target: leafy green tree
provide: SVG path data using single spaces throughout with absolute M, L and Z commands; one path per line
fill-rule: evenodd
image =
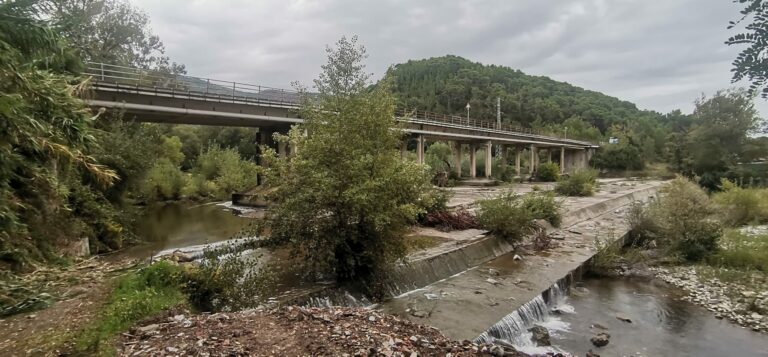
M 328 60 L 315 84 L 318 94 L 310 96 L 301 88 L 304 100 L 300 114 L 306 121 L 290 130 L 290 137 L 280 137 L 296 145 L 297 153 L 289 159 L 277 160 L 272 149 L 264 156 L 267 163 L 266 182 L 276 188 L 272 196 L 277 205 L 267 212 L 258 233 L 269 237 L 269 242 L 290 247 L 301 257 L 311 275 L 332 274 L 342 281 L 366 281 L 372 292 L 381 292 L 377 283 L 386 276 L 382 272 L 407 251 L 402 235 L 420 211 L 421 198 L 430 188 L 426 167 L 400 159 L 399 145 L 403 138 L 394 121 L 395 100 L 385 82 L 369 91 L 369 76 L 364 70 L 365 49 L 357 44 L 356 36 L 350 39 L 343 37 L 334 48 L 327 48 Z
M 145 13 L 124 0 L 50 0 L 49 16 L 57 29 L 84 61 L 103 62 L 149 69 L 156 69 L 171 73 L 186 73 L 184 66 L 176 63 L 171 63 L 168 57 L 164 55 L 165 49 L 158 36 L 153 34 L 149 27 L 149 18 Z
M 733 74 L 732 81 L 736 82 L 746 79 L 750 82 L 749 93 L 754 94 L 759 92 L 763 98 L 768 98 L 768 88 L 765 83 L 768 79 L 768 63 L 765 59 L 765 54 L 768 49 L 768 4 L 761 0 L 734 0 L 745 6 L 740 12 L 741 16 L 739 20 L 730 22 L 728 28 L 732 29 L 748 19 L 752 22 L 747 23 L 743 31 L 729 38 L 725 43 L 730 46 L 747 46 L 737 56 L 733 63 Z

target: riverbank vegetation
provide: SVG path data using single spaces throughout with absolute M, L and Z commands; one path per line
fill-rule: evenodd
M 561 205 L 552 193 L 535 193 L 527 195 L 519 195 L 510 191 L 496 198 L 479 201 L 478 220 L 481 226 L 496 235 L 512 243 L 518 243 L 527 235 L 540 228 L 534 220 L 540 219 L 547 221 L 554 226 L 558 226 L 561 218 L 560 211 Z

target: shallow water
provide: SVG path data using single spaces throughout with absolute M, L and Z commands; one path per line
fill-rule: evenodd
M 768 335 L 754 332 L 724 320 L 720 320 L 703 308 L 680 300 L 675 291 L 663 282 L 652 280 L 588 279 L 579 283 L 563 304 L 573 308 L 573 312 L 550 316 L 542 325 L 552 330 L 552 343 L 564 350 L 582 356 L 590 349 L 603 356 L 768 356 Z M 604 331 L 611 335 L 610 344 L 601 348 L 594 347 L 589 340 L 595 334 Z M 616 318 L 617 314 L 632 319 L 631 323 L 624 322 Z M 594 323 L 602 325 L 608 330 L 593 327 Z
M 246 226 L 250 220 L 236 215 L 226 206 L 211 204 L 196 205 L 184 203 L 166 203 L 166 204 L 151 206 L 147 208 L 142 218 L 137 221 L 136 228 L 136 234 L 146 242 L 128 249 L 122 254 L 132 258 L 148 258 L 162 250 L 178 248 L 194 245 L 218 242 L 232 238 Z

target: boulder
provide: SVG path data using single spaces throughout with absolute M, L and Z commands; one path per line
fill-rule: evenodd
M 531 340 L 538 346 L 551 346 L 550 335 L 547 329 L 539 325 L 536 325 L 528 330 L 528 331 L 532 333 Z
M 601 332 L 591 338 L 590 340 L 594 346 L 598 347 L 602 347 L 608 345 L 610 337 L 610 335 L 606 333 L 602 332 Z

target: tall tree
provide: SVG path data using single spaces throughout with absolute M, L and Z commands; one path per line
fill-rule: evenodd
M 395 101 L 386 82 L 369 91 L 370 79 L 364 68 L 365 51 L 354 38 L 339 40 L 335 48 L 327 48 L 328 60 L 315 84 L 317 95 L 310 96 L 301 88 L 304 99 L 300 114 L 306 121 L 291 130 L 288 140 L 297 148 L 295 156 L 277 162 L 272 155 L 266 182 L 277 187 L 273 197 L 277 203 L 275 207 L 269 210 L 258 233 L 269 236 L 269 242 L 292 247 L 313 274 L 333 274 L 341 280 L 376 281 L 386 267 L 406 252 L 402 234 L 419 212 L 420 197 L 431 188 L 425 168 L 414 163 L 401 160 L 398 148 L 402 139 L 402 131 L 391 129 L 397 125 L 394 119 Z
M 184 66 L 179 64 L 170 62 L 169 57 L 165 55 L 165 47 L 157 35 L 153 34 L 149 26 L 149 19 L 146 13 L 123 0 L 49 0 L 51 4 L 50 11 L 51 20 L 62 35 L 76 50 L 83 60 L 160 70 L 171 73 L 186 73 Z

